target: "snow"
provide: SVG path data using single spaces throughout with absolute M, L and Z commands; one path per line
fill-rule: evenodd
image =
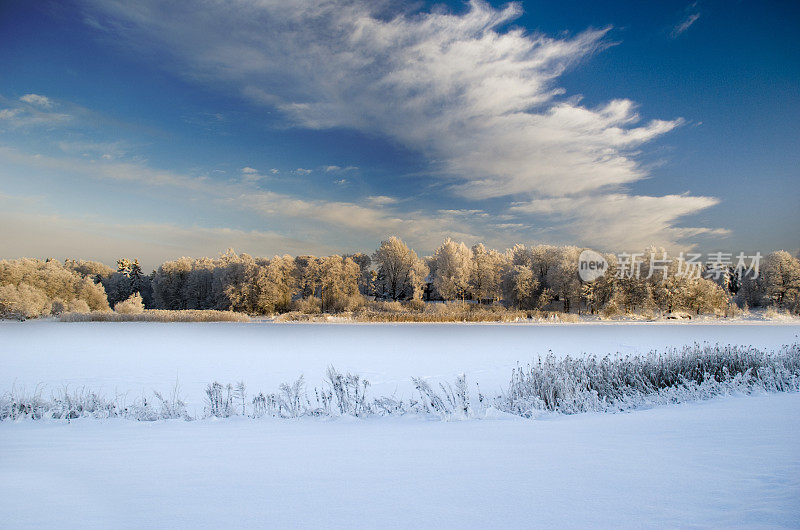
M 83 387 L 110 395 L 128 392 L 132 398 L 154 390 L 169 391 L 177 379 L 192 414 L 202 405 L 204 387 L 215 380 L 225 383 L 243 380 L 251 393 L 276 391 L 280 383 L 290 383 L 303 373 L 310 389 L 322 382 L 328 364 L 340 371 L 355 371 L 371 381 L 371 395 L 396 395 L 407 398 L 412 391 L 411 376 L 450 381 L 464 372 L 470 385 L 479 382 L 485 394 L 497 394 L 508 384 L 511 369 L 551 350 L 557 355 L 639 353 L 700 342 L 749 345 L 772 349 L 798 340 L 800 325 L 755 323 L 726 324 L 674 323 L 584 324 L 397 324 L 145 323 L 70 323 L 26 321 L 0 323 L 0 392 L 16 385 L 32 391 L 37 385 Z
M 224 420 L 141 422 L 82 420 L 71 423 L 29 422 L 0 424 L 0 508 L 6 527 L 218 528 L 223 527 L 437 528 L 634 526 L 795 527 L 800 516 L 800 445 L 796 433 L 800 418 L 800 395 L 794 393 L 730 398 L 624 414 L 589 414 L 534 421 L 519 419 L 441 422 L 413 418 L 360 420 Z
M 421 417 L 261 419 L 137 422 L 129 420 L 0 421 L 0 508 L 4 527 L 216 528 L 221 527 L 464 527 L 706 526 L 793 527 L 800 518 L 800 393 L 726 397 L 618 414 L 550 415 L 534 421 L 494 412 L 485 419 L 443 422 Z M 534 325 L 243 324 L 69 323 L 30 321 L 0 323 L 0 392 L 16 386 L 82 386 L 107 393 L 169 390 L 177 377 L 192 414 L 202 412 L 202 390 L 209 381 L 233 382 L 243 378 L 251 392 L 270 391 L 304 373 L 311 387 L 320 383 L 328 365 L 362 374 L 372 382 L 371 393 L 410 397 L 412 375 L 452 381 L 462 371 L 489 395 L 506 387 L 512 368 L 550 350 L 559 355 L 637 353 L 700 342 L 776 347 L 799 340 L 798 324 L 740 323 L 661 323 Z

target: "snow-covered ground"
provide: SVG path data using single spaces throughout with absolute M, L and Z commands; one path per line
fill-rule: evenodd
M 728 526 L 797 527 L 800 516 L 800 393 L 729 397 L 620 414 L 553 415 L 535 421 L 497 414 L 490 419 L 442 422 L 418 416 L 389 418 L 176 420 L 142 423 L 128 420 L 0 421 L 0 527 L 121 527 L 441 527 Z M 771 349 L 799 340 L 800 326 L 793 324 L 742 323 L 661 323 L 541 325 L 412 325 L 65 323 L 28 321 L 0 323 L 0 392 L 18 386 L 83 386 L 109 394 L 169 390 L 177 377 L 192 414 L 201 414 L 203 389 L 209 381 L 246 381 L 250 392 L 271 391 L 305 373 L 310 388 L 321 383 L 327 365 L 360 373 L 372 381 L 371 394 L 410 397 L 412 375 L 450 381 L 461 372 L 490 395 L 505 388 L 512 368 L 550 350 L 559 355 L 638 353 L 699 342 L 748 345 Z
M 590 414 L 535 421 L 519 419 L 442 422 L 414 418 L 357 420 L 250 420 L 137 422 L 82 420 L 69 424 L 38 422 L 0 423 L 0 510 L 3 527 L 204 528 L 387 528 L 674 527 L 796 527 L 800 518 L 800 394 L 775 394 L 766 396 L 733 397 L 624 414 Z

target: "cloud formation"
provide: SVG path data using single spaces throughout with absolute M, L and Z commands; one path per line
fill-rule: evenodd
M 593 196 L 539 199 L 515 204 L 509 209 L 513 212 L 533 216 L 540 216 L 557 220 L 567 234 L 571 234 L 574 244 L 614 249 L 641 249 L 651 245 L 673 247 L 675 241 L 702 235 L 727 235 L 727 230 L 700 228 L 677 228 L 674 223 L 682 217 L 697 211 L 717 205 L 719 201 L 715 198 L 683 195 L 670 195 L 658 197 L 615 193 Z
M 53 105 L 52 101 L 48 97 L 30 93 L 18 98 L 23 102 L 41 107 L 48 108 L 52 107 Z
M 47 174 L 55 174 L 73 181 L 135 184 L 139 194 L 158 199 L 168 194 L 175 210 L 186 208 L 232 214 L 234 219 L 257 218 L 271 226 L 272 239 L 261 239 L 260 249 L 266 253 L 283 253 L 290 250 L 280 245 L 280 235 L 293 241 L 307 241 L 308 247 L 304 252 L 325 248 L 365 250 L 364 240 L 373 245 L 388 234 L 400 234 L 418 248 L 428 250 L 435 248 L 446 237 L 457 237 L 470 242 L 485 238 L 499 246 L 504 244 L 497 233 L 451 212 L 400 211 L 392 207 L 397 201 L 389 197 L 375 197 L 364 205 L 348 202 L 303 197 L 267 190 L 249 178 L 238 181 L 218 181 L 201 175 L 194 176 L 171 171 L 155 169 L 143 163 L 113 161 L 33 154 L 0 145 L 0 168 L 18 167 L 31 178 L 41 178 Z M 203 227 L 224 235 L 227 226 Z M 54 204 L 44 208 L 41 204 L 24 210 L 54 210 Z M 128 201 L 142 200 L 141 196 L 128 196 Z M 81 226 L 88 226 L 89 220 L 83 218 Z M 230 233 L 240 233 L 242 229 L 230 229 Z M 61 249 L 61 244 L 54 240 L 50 242 Z M 270 240 L 278 246 L 264 246 Z M 218 247 L 235 246 L 233 242 Z M 37 233 L 40 243 L 44 236 Z M 0 177 L 7 170 L 0 169 Z M 135 226 L 152 224 L 141 222 Z
M 66 113 L 49 111 L 54 105 L 53 101 L 45 96 L 34 94 L 25 94 L 17 100 L 8 100 L 0 94 L 0 131 L 7 127 L 14 129 L 34 126 L 63 124 L 71 120 L 73 116 Z
M 613 204 L 623 196 L 628 204 L 648 206 L 644 216 L 659 220 L 641 234 L 674 243 L 688 232 L 672 227 L 680 218 L 715 204 L 713 200 L 684 196 L 638 197 L 627 191 L 627 186 L 648 176 L 637 157 L 639 148 L 681 125 L 682 119 L 642 120 L 632 100 L 617 99 L 595 107 L 582 105 L 579 97 L 570 97 L 556 84 L 561 73 L 608 45 L 607 29 L 589 29 L 574 36 L 551 37 L 508 26 L 522 13 L 519 3 L 496 8 L 480 0 L 471 0 L 463 13 L 404 11 L 387 0 L 241 0 L 203 3 L 202 9 L 186 9 L 186 4 L 147 0 L 133 3 L 110 0 L 86 0 L 88 16 L 135 48 L 156 48 L 168 67 L 196 81 L 235 91 L 254 103 L 280 110 L 294 126 L 316 129 L 345 128 L 380 135 L 427 156 L 431 176 L 442 181 L 451 194 L 473 201 L 497 198 L 531 204 L 579 204 L 591 193 L 602 204 Z M 508 211 L 509 216 L 530 216 L 534 211 L 517 206 Z M 623 226 L 603 233 L 625 235 Z
M 676 38 L 688 30 L 700 17 L 700 13 L 690 13 L 684 20 L 673 28 L 671 35 L 674 38 Z
M 165 260 L 185 256 L 213 256 L 227 248 L 268 256 L 277 252 L 297 254 L 312 252 L 328 254 L 337 250 L 330 246 L 292 238 L 271 231 L 245 230 L 222 227 L 182 226 L 169 223 L 142 223 L 105 220 L 101 223 L 94 217 L 38 213 L 34 210 L 17 208 L 24 198 L 0 194 L 0 223 L 4 228 L 4 236 L 0 242 L 0 253 L 4 258 L 29 257 L 66 259 L 71 258 L 91 259 L 113 264 L 120 256 L 136 256 L 146 270 L 153 269 Z M 36 206 L 41 206 L 41 201 L 36 201 Z

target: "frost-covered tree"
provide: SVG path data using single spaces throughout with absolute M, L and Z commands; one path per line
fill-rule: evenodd
M 544 309 L 557 294 L 553 286 L 557 288 L 563 287 L 555 270 L 562 257 L 561 248 L 549 245 L 537 245 L 529 248 L 518 244 L 505 252 L 505 264 L 502 284 L 503 298 L 507 304 L 523 309 Z M 571 294 L 580 299 L 580 286 L 578 282 Z M 577 262 L 575 266 L 577 271 Z
M 550 269 L 556 264 L 560 257 L 559 247 L 548 245 L 536 245 L 527 250 L 527 253 L 529 262 L 528 266 L 532 268 L 536 280 L 544 287 L 546 283 L 546 279 Z
M 496 301 L 502 296 L 501 288 L 502 278 L 508 267 L 506 257 L 495 250 L 486 248 L 483 244 L 478 244 L 472 247 L 472 262 L 469 286 L 469 292 L 472 298 L 479 301 L 486 300 Z
M 102 285 L 95 283 L 92 277 L 82 274 L 72 267 L 70 263 L 65 264 L 55 260 L 41 260 L 24 258 L 16 260 L 0 260 L 0 285 L 3 289 L 2 311 L 10 316 L 35 317 L 77 308 L 86 307 L 91 310 L 109 310 L 106 294 Z
M 297 284 L 296 268 L 294 259 L 290 256 L 274 256 L 265 266 L 258 267 L 256 280 L 257 290 L 255 305 L 256 312 L 266 314 L 288 310 L 290 306 Z
M 512 306 L 519 309 L 532 309 L 536 308 L 537 302 L 535 295 L 538 287 L 538 282 L 535 278 L 531 268 L 524 265 L 514 265 L 505 275 L 503 281 L 503 287 L 504 299 Z
M 295 258 L 295 271 L 300 296 L 304 299 L 315 295 L 319 282 L 319 259 L 313 256 L 307 255 L 302 255 Z
M 361 270 L 354 260 L 350 258 L 343 259 L 337 255 L 324 258 L 320 261 L 320 291 L 321 307 L 323 312 L 339 312 L 353 309 L 363 300 L 358 288 L 358 281 L 361 275 Z
M 746 274 L 746 270 L 740 269 L 736 273 L 738 288 L 735 298 L 737 304 L 741 307 L 759 307 L 767 304 L 768 300 L 765 297 L 764 279 L 763 274 L 756 276 L 752 274 Z
M 117 270 L 105 275 L 101 280 L 108 296 L 108 302 L 112 307 L 119 302 L 126 300 L 136 293 L 140 293 L 146 305 L 153 305 L 152 295 L 151 278 L 144 274 L 137 259 L 131 260 L 126 258 L 122 258 L 117 261 Z
M 374 291 L 374 272 L 372 268 L 372 260 L 369 255 L 362 253 L 357 253 L 349 255 L 344 255 L 343 258 L 350 258 L 359 266 L 360 274 L 358 282 L 359 290 L 363 296 L 372 295 Z
M 428 267 L 399 237 L 393 236 L 380 244 L 373 257 L 374 261 L 378 267 L 378 272 L 376 280 L 376 289 L 383 296 L 393 300 L 408 299 L 417 299 L 421 298 L 424 282 L 429 272 Z
M 646 280 L 640 276 L 635 275 L 633 276 L 624 276 L 617 279 L 615 296 L 613 301 L 616 306 L 622 309 L 627 313 L 639 312 L 652 309 L 654 306 L 650 285 Z
M 530 249 L 521 244 L 517 244 L 507 251 L 508 258 L 511 266 L 522 266 L 530 268 L 532 267 L 532 255 Z
M 548 267 L 545 278 L 546 284 L 563 304 L 563 310 L 568 313 L 575 304 L 579 302 L 581 295 L 581 286 L 580 279 L 578 275 L 578 260 L 581 250 L 577 247 L 570 246 L 559 249 L 557 255 L 553 261 L 553 265 Z
M 763 285 L 764 295 L 778 308 L 790 310 L 794 312 L 800 312 L 800 261 L 784 250 L 770 253 L 766 258 L 760 273 L 763 275 Z
M 53 303 L 43 290 L 23 283 L 17 285 L 9 284 L 0 285 L 0 317 L 5 318 L 34 318 L 40 316 L 45 316 L 50 314 Z
M 92 278 L 97 283 L 114 273 L 114 270 L 101 262 L 84 260 L 67 259 L 65 262 L 65 267 L 74 271 L 83 276 Z
M 679 302 L 682 308 L 689 310 L 696 314 L 707 313 L 722 315 L 726 310 L 729 304 L 729 297 L 725 290 L 715 282 L 705 278 L 692 278 L 687 280 L 685 287 L 680 293 Z
M 468 290 L 472 265 L 472 251 L 463 243 L 457 243 L 448 237 L 434 254 L 431 267 L 434 287 L 441 296 L 446 300 L 464 299 Z
M 670 312 L 680 309 L 681 296 L 683 291 L 687 289 L 687 278 L 678 275 L 679 267 L 679 261 L 669 256 L 663 247 L 649 247 L 642 252 L 642 261 L 638 272 L 647 285 L 636 283 L 633 290 L 638 292 L 638 299 L 632 302 L 640 307 L 654 306 L 662 311 Z
M 161 309 L 179 310 L 188 308 L 187 284 L 193 267 L 193 259 L 186 257 L 182 257 L 176 260 L 164 262 L 153 274 L 153 294 L 156 306 Z

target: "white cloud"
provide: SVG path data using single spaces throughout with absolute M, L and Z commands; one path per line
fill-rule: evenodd
M 244 182 L 251 184 L 255 184 L 263 180 L 267 180 L 271 177 L 262 174 L 256 169 L 248 166 L 241 168 L 241 177 Z
M 688 30 L 700 17 L 700 13 L 691 13 L 680 23 L 674 27 L 671 33 L 671 37 L 675 38 L 679 36 Z
M 175 210 L 186 208 L 205 211 L 209 215 L 234 213 L 232 219 L 250 222 L 265 219 L 277 234 L 291 234 L 294 239 L 308 241 L 308 252 L 320 247 L 359 250 L 367 249 L 388 234 L 400 234 L 411 244 L 421 249 L 433 249 L 447 236 L 473 241 L 486 238 L 486 231 L 479 226 L 448 212 L 398 211 L 390 207 L 393 200 L 385 197 L 363 205 L 347 202 L 301 197 L 258 188 L 248 178 L 237 182 L 221 182 L 201 176 L 192 176 L 170 171 L 155 169 L 140 163 L 126 162 L 109 162 L 70 157 L 54 157 L 38 154 L 31 154 L 0 146 L 0 167 L 20 166 L 27 178 L 38 179 L 49 173 L 78 182 L 82 180 L 134 183 L 138 195 L 149 193 L 154 198 L 163 198 L 167 192 Z M 500 238 L 494 238 L 498 245 L 504 244 Z M 132 194 L 130 200 L 138 200 Z M 102 225 L 96 229 L 103 232 Z
M 42 95 L 32 94 L 26 94 L 18 99 L 23 102 L 33 105 L 39 106 L 45 108 L 49 108 L 53 106 L 53 102 L 47 97 Z
M 482 210 L 478 209 L 443 209 L 437 211 L 442 214 L 446 214 L 455 216 L 474 217 L 489 217 L 490 215 L 486 212 Z
M 351 166 L 343 167 L 336 165 L 328 165 L 323 168 L 325 172 L 345 172 L 357 170 L 360 168 L 356 166 Z
M 11 102 L 12 106 L 4 109 L 0 109 L 0 126 L 5 125 L 15 128 L 45 125 L 50 126 L 65 122 L 73 117 L 65 113 L 49 112 L 43 111 L 33 106 L 21 105 L 17 102 Z M 0 97 L 0 102 L 5 102 L 4 98 Z
M 313 172 L 312 171 L 311 169 L 301 168 L 297 168 L 295 171 L 296 174 L 303 175 L 307 175 Z
M 405 13 L 389 0 L 237 0 L 234 10 L 227 4 L 205 3 L 202 9 L 186 9 L 186 4 L 144 0 L 133 4 L 117 0 L 85 0 L 90 15 L 98 14 L 129 45 L 142 48 L 155 47 L 171 56 L 166 63 L 195 80 L 230 86 L 255 103 L 279 109 L 296 126 L 311 128 L 343 127 L 384 136 L 429 157 L 433 176 L 444 180 L 452 193 L 474 200 L 500 197 L 557 199 L 569 204 L 575 194 L 597 193 L 630 195 L 625 187 L 648 176 L 636 156 L 642 146 L 681 125 L 682 119 L 642 120 L 631 100 L 619 99 L 592 108 L 581 104 L 579 97 L 567 97 L 556 81 L 567 68 L 607 46 L 607 29 L 589 30 L 570 37 L 552 37 L 507 27 L 521 12 L 521 4 L 513 3 L 497 9 L 480 0 L 472 0 L 465 11 L 453 14 L 444 10 Z M 653 219 L 666 219 L 659 234 L 644 231 L 642 236 L 678 237 L 688 232 L 673 229 L 675 201 L 662 197 L 643 198 Z M 707 208 L 705 201 L 681 200 L 682 208 Z M 623 236 L 633 229 L 610 231 Z M 310 172 L 299 167 L 294 173 Z
M 15 108 L 9 108 L 0 110 L 0 119 L 8 120 L 12 119 L 18 115 L 21 111 L 21 109 Z
M 399 201 L 392 197 L 387 196 L 383 195 L 379 195 L 377 196 L 370 196 L 365 199 L 370 204 L 376 206 L 381 206 L 395 204 Z
M 30 209 L 14 209 L 22 202 L 19 197 L 0 195 L 0 223 L 4 228 L 4 236 L 0 241 L 0 253 L 4 258 L 31 257 L 77 258 L 98 260 L 111 265 L 120 257 L 138 257 L 146 269 L 155 268 L 165 260 L 185 256 L 213 256 L 229 247 L 256 255 L 267 256 L 286 253 L 295 254 L 311 253 L 330 254 L 336 250 L 330 246 L 305 240 L 301 241 L 275 232 L 237 229 L 224 227 L 180 226 L 171 223 L 141 222 L 120 223 L 116 219 L 39 213 Z
M 58 148 L 65 153 L 98 156 L 106 160 L 110 160 L 123 157 L 126 153 L 129 147 L 123 142 L 102 142 L 80 141 L 57 141 Z
M 554 225 L 559 227 L 556 239 L 572 241 L 576 244 L 598 247 L 609 250 L 640 250 L 651 244 L 675 250 L 690 248 L 694 245 L 680 245 L 675 242 L 702 235 L 724 236 L 728 231 L 703 228 L 675 228 L 676 221 L 683 217 L 718 204 L 715 198 L 684 195 L 642 196 L 615 193 L 580 197 L 570 197 L 538 199 L 514 204 L 509 211 L 524 216 L 544 216 L 559 221 Z
M 140 45 L 157 43 L 194 76 L 230 82 L 251 100 L 281 109 L 296 124 L 312 128 L 345 127 L 383 134 L 440 162 L 443 176 L 454 181 L 454 191 L 473 199 L 523 193 L 565 194 L 637 181 L 646 175 L 631 154 L 632 150 L 674 128 L 679 120 L 641 122 L 630 100 L 618 100 L 594 109 L 582 106 L 574 99 L 565 99 L 554 82 L 567 67 L 605 46 L 605 30 L 588 30 L 570 38 L 553 38 L 516 29 L 499 31 L 522 13 L 518 3 L 497 10 L 482 1 L 472 0 L 466 12 L 456 15 L 441 11 L 391 17 L 379 16 L 390 4 L 370 1 L 240 1 L 235 9 L 207 4 L 203 10 L 182 10 L 179 17 L 162 2 L 138 2 L 135 8 L 124 2 L 100 2 L 95 7 L 130 27 L 121 33 Z

